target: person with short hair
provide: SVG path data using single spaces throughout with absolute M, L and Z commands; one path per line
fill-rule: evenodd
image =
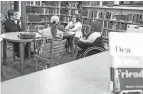
M 13 32 L 20 32 L 21 30 L 17 17 L 17 12 L 15 10 L 9 9 L 11 10 L 8 10 L 7 14 L 8 18 L 3 24 L 4 28 L 6 33 Z M 14 51 L 17 57 L 20 57 L 20 46 L 19 48 L 20 44 L 17 42 L 12 42 L 14 46 Z M 28 56 L 28 46 L 26 42 L 25 49 L 25 58 L 29 57 Z
M 85 35 L 85 37 L 79 39 L 79 41 L 77 43 L 78 47 L 80 47 L 82 49 L 86 49 L 91 45 L 88 45 L 94 43 L 97 38 L 101 36 L 101 26 L 102 26 L 100 22 L 98 21 L 94 21 L 91 26 L 91 28 L 90 32 Z
M 71 33 L 75 34 L 73 38 L 73 36 L 69 36 L 67 39 L 66 37 L 68 44 L 67 48 L 69 49 L 69 52 L 71 52 L 73 57 L 74 53 L 74 48 L 75 50 L 74 44 L 74 40 L 76 43 L 77 40 L 83 37 L 82 30 L 82 25 L 80 17 L 78 15 L 74 15 L 73 14 L 72 19 L 65 28 L 65 31 Z
M 50 20 L 51 26 L 45 29 L 37 31 L 40 33 L 41 33 L 42 36 L 48 38 L 52 39 L 53 38 L 61 38 L 62 40 L 63 36 L 63 32 L 57 29 L 57 27 L 59 24 L 59 17 L 55 15 L 56 16 L 52 16 Z
M 75 14 L 75 15 L 72 16 L 72 19 L 65 28 L 65 29 L 67 32 L 72 31 L 70 32 L 75 32 L 75 37 L 80 38 L 82 38 L 83 34 L 82 36 L 82 25 L 81 20 L 79 16 Z
M 15 20 L 17 20 L 17 15 L 16 11 L 12 10 L 8 10 L 8 13 L 7 11 L 8 18 L 3 24 L 5 27 L 5 32 L 16 32 L 20 31 L 20 27 L 19 24 L 15 23 Z
M 19 32 L 20 31 L 20 27 L 18 23 L 17 25 L 15 22 L 17 16 L 16 11 L 15 11 L 11 9 L 9 10 L 8 10 L 7 14 L 8 18 L 3 24 L 4 28 L 6 33 L 13 32 Z M 14 52 L 15 52 L 17 57 L 19 57 L 19 43 L 15 42 L 13 42 L 14 48 Z

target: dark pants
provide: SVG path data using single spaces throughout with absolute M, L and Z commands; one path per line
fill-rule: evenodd
M 73 40 L 74 36 L 67 36 L 69 37 L 64 37 L 64 39 L 67 39 L 66 49 L 67 48 L 73 49 L 74 43 L 73 45 Z
M 17 54 L 15 55 L 19 57 L 20 55 L 20 44 L 16 42 L 13 42 L 14 48 L 14 52 Z M 24 50 L 25 48 L 25 57 L 28 57 L 28 44 L 26 43 Z
M 84 50 L 85 50 L 90 47 L 92 46 L 88 44 L 80 41 L 77 42 L 78 47 L 79 47 Z

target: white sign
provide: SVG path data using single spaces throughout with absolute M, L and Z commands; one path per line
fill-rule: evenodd
M 132 33 L 134 32 L 139 33 L 143 33 L 143 26 L 133 25 L 128 25 L 127 27 L 127 31 L 125 32 Z
M 110 54 L 114 56 L 143 56 L 143 33 L 132 33 L 116 32 L 110 32 L 109 35 L 109 42 L 110 50 Z

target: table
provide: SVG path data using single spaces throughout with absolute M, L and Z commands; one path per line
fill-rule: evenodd
M 109 52 L 104 52 L 98 54 L 81 59 L 77 60 L 64 64 L 54 67 L 40 71 L 30 74 L 20 77 L 10 80 L 1 83 L 1 93 L 4 94 L 109 94 L 108 92 L 109 88 L 110 72 L 110 68 L 111 56 L 110 58 Z
M 3 42 L 3 55 L 4 59 L 3 57 L 3 63 L 6 63 L 6 41 L 12 42 L 16 42 L 20 43 L 20 73 L 23 74 L 24 72 L 24 65 L 23 67 L 24 63 L 24 47 L 25 43 L 28 43 L 29 47 L 28 45 L 29 51 L 29 55 L 31 52 L 30 51 L 31 47 L 30 49 L 31 45 L 31 41 L 32 43 L 33 39 L 21 39 L 17 36 L 21 33 L 26 33 L 24 32 L 9 32 L 11 33 L 6 33 L 2 34 L 2 38 L 4 39 Z M 36 34 L 36 38 L 39 38 L 40 36 L 37 32 Z

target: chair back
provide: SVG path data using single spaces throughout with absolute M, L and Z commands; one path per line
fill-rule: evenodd
M 40 49 L 40 56 L 46 59 L 52 58 L 57 59 L 55 58 L 60 58 L 62 55 L 65 49 L 66 40 L 55 40 L 51 39 L 51 40 L 46 41 L 48 42 L 43 42 L 43 43 Z
M 63 53 L 65 50 L 66 40 L 56 40 L 52 41 L 52 57 L 55 58 L 63 55 Z

